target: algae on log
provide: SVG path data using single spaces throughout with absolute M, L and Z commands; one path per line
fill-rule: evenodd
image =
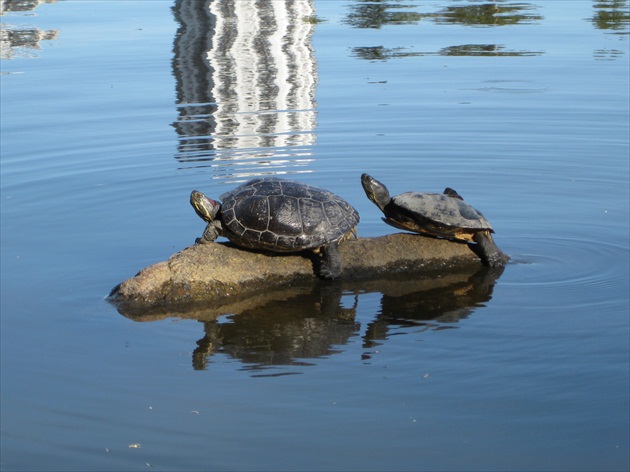
M 245 250 L 228 243 L 215 243 L 191 246 L 173 255 L 166 261 L 160 262 L 143 269 L 135 276 L 121 283 L 112 290 L 108 300 L 128 311 L 140 311 L 162 306 L 176 306 L 202 301 L 210 301 L 216 305 L 221 305 L 227 300 L 255 294 L 262 289 L 268 290 L 272 287 L 284 286 L 301 280 L 314 279 L 312 253 L 306 252 L 295 254 L 273 254 Z M 481 266 L 481 261 L 474 251 L 475 245 L 405 233 L 400 233 L 372 238 L 361 238 L 344 242 L 339 247 L 342 258 L 342 280 L 362 280 L 378 278 L 389 274 L 414 273 L 437 273 L 450 268 L 468 266 Z

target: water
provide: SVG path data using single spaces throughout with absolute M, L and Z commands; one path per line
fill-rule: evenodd
M 2 75 L 1 463 L 3 470 L 593 470 L 629 469 L 629 142 L 628 2 L 363 2 L 357 1 L 269 2 L 257 16 L 247 2 L 213 2 L 208 16 L 202 2 L 69 2 L 9 2 L 2 18 L 13 48 L 3 46 Z M 497 244 L 514 259 L 501 274 L 446 274 L 434 279 L 302 287 L 264 294 L 219 316 L 211 310 L 130 318 L 121 315 L 103 299 L 114 285 L 191 244 L 204 228 L 186 200 L 192 187 L 216 196 L 252 175 L 275 174 L 322 186 L 347 198 L 361 213 L 360 235 L 374 236 L 391 232 L 359 186 L 362 171 L 386 182 L 392 192 L 454 188 L 488 217 L 497 231 Z

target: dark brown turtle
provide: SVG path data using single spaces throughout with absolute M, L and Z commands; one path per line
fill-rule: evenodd
M 337 278 L 341 272 L 341 257 L 338 251 L 338 244 L 354 233 L 359 220 L 358 212 L 342 198 L 328 191 L 302 183 L 276 178 L 256 178 L 220 196 L 222 203 L 215 201 L 196 191 L 191 192 L 190 201 L 197 214 L 208 223 L 202 237 L 197 239 L 198 243 L 212 242 L 219 236 L 224 236 L 240 247 L 284 253 L 312 250 L 321 256 L 316 267 L 317 276 L 328 279 Z

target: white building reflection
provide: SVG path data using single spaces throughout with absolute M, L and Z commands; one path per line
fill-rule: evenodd
M 34 58 L 38 57 L 38 51 L 41 50 L 40 41 L 57 39 L 58 34 L 58 30 L 44 30 L 34 27 L 30 27 L 7 24 L 3 22 L 0 26 L 0 59 L 4 60 L 22 58 Z M 0 0 L 0 17 L 8 13 L 23 13 L 32 11 L 43 3 L 53 3 L 57 0 Z
M 312 149 L 316 136 L 315 93 L 317 81 L 317 70 L 311 41 L 314 25 L 305 19 L 314 16 L 313 0 L 240 1 L 236 0 L 178 0 L 173 8 L 176 19 L 180 25 L 175 42 L 174 73 L 177 80 L 178 119 L 174 125 L 179 135 L 178 159 L 184 167 L 213 167 L 215 178 L 231 178 L 244 179 L 253 175 L 309 172 Z

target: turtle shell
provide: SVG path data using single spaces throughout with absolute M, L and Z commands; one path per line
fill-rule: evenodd
M 278 252 L 291 252 L 320 247 L 341 239 L 350 233 L 359 222 L 359 215 L 353 207 L 340 197 L 328 191 L 298 182 L 275 178 L 259 178 L 250 181 L 221 196 L 222 203 L 220 214 L 224 236 L 240 246 L 256 249 L 265 249 Z
M 485 231 L 494 232 L 490 224 L 483 214 L 461 199 L 444 194 L 432 193 L 408 192 L 394 197 L 393 198 L 386 213 L 387 221 L 395 226 L 418 232 L 431 234 L 436 236 L 453 237 L 460 239 L 471 240 L 473 234 L 479 231 Z

